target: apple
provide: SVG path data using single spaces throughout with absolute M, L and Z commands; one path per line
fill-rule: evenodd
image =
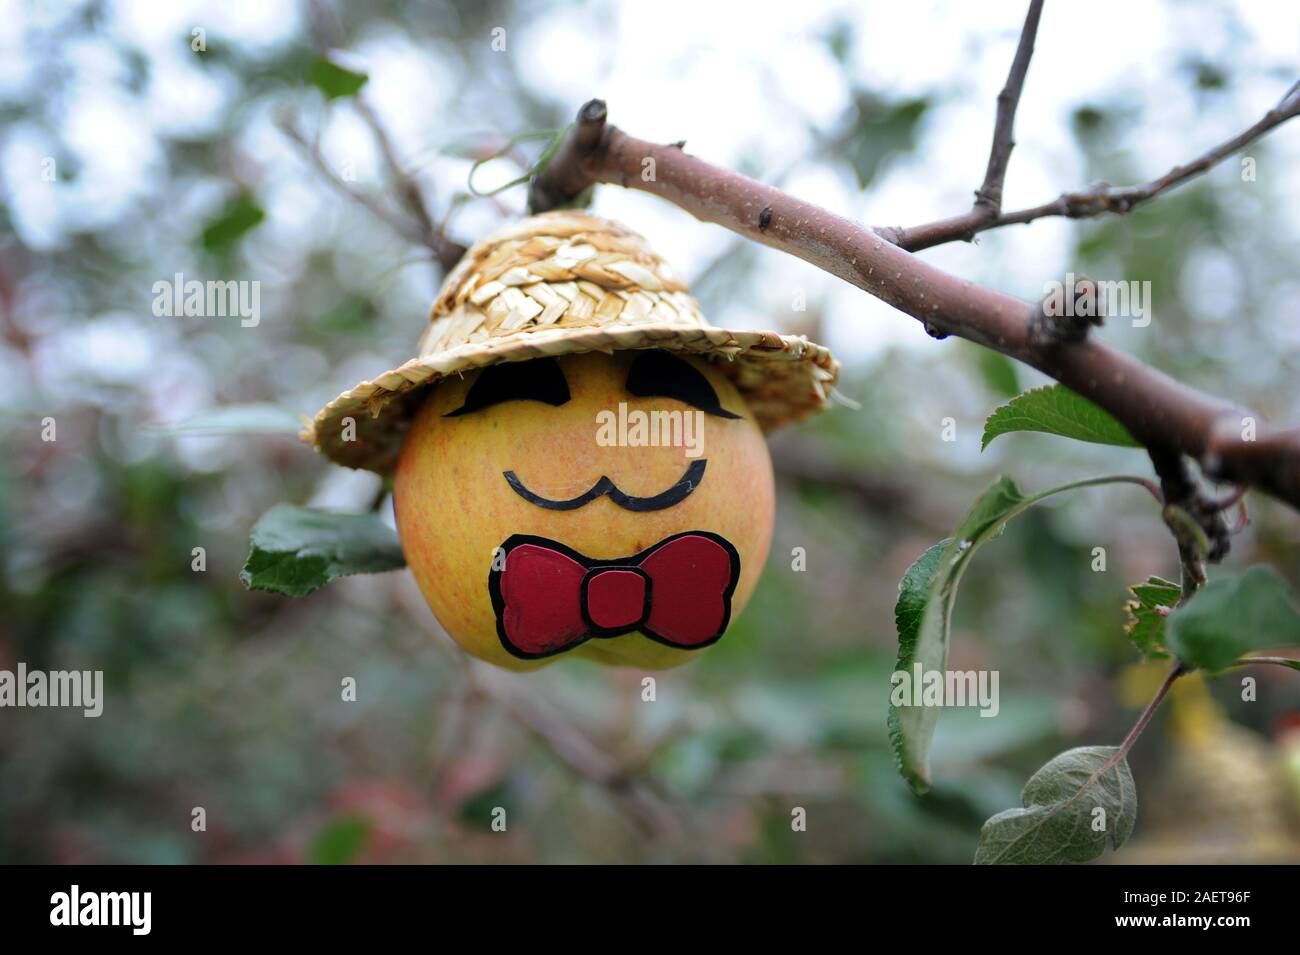
M 651 670 L 672 667 L 694 658 L 719 639 L 753 592 L 770 546 L 774 512 L 774 475 L 764 436 L 739 393 L 716 363 L 663 350 L 632 350 L 539 357 L 489 366 L 436 384 L 403 439 L 395 477 L 393 509 L 409 569 L 443 628 L 471 655 L 512 670 L 529 670 L 572 656 Z

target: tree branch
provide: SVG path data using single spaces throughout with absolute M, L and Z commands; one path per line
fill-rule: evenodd
M 344 191 L 401 233 L 405 237 L 432 250 L 444 273 L 450 271 L 464 255 L 466 248 L 449 239 L 441 227 L 433 221 L 424 191 L 416 177 L 403 168 L 397 157 L 396 149 L 386 127 L 363 94 L 357 93 L 352 99 L 353 106 L 374 137 L 397 195 L 406 213 L 415 225 L 404 222 L 399 227 L 387 210 L 353 190 L 328 167 L 315 144 L 308 145 L 301 134 L 289 136 L 296 142 L 309 150 L 310 157 L 336 188 Z M 309 0 L 308 9 L 311 31 L 322 56 L 328 56 L 331 50 L 343 46 L 344 37 L 336 19 L 320 0 Z M 282 121 L 281 128 L 289 133 L 292 123 Z
M 465 247 L 449 239 L 431 217 L 423 190 L 414 175 L 403 169 L 397 158 L 395 149 L 389 134 L 367 99 L 359 93 L 354 99 L 354 106 L 371 131 L 379 148 L 398 196 L 418 228 L 419 241 L 434 251 L 444 273 L 449 272 L 467 252 Z
M 995 214 L 1001 209 L 1002 193 L 1010 155 L 1014 146 L 1013 131 L 1015 115 L 1022 92 L 1034 45 L 1042 10 L 1042 0 L 1031 0 L 1015 57 L 1006 83 L 998 95 L 994 134 L 984 183 L 977 193 L 975 207 L 991 210 Z
M 1131 749 L 1176 681 L 1187 672 L 1187 667 L 1179 660 L 1171 668 L 1154 697 L 1147 705 L 1130 731 L 1118 748 L 1116 753 L 1094 777 L 1098 777 L 1125 757 Z
M 1132 358 L 1089 338 L 1065 345 L 1031 334 L 1038 306 L 946 273 L 882 238 L 877 232 L 737 173 L 715 167 L 674 146 L 661 146 L 637 139 L 608 124 L 603 102 L 586 103 L 553 160 L 536 179 L 530 193 L 545 200 L 534 205 L 539 211 L 576 196 L 595 183 L 610 183 L 647 192 L 673 203 L 703 221 L 718 224 L 752 240 L 807 261 L 907 313 L 938 333 L 958 335 L 1036 368 L 1107 410 L 1145 447 L 1188 454 L 1211 479 L 1255 486 L 1300 509 L 1300 430 L 1273 431 L 1245 428 L 1246 413 L 1239 407 L 1205 395 Z
M 1205 565 L 1207 561 L 1216 563 L 1228 554 L 1230 543 L 1230 532 L 1218 501 L 1212 500 L 1206 496 L 1192 474 L 1185 457 L 1177 452 L 1162 448 L 1148 450 L 1154 469 L 1159 477 L 1163 502 L 1162 517 L 1177 543 L 1181 570 L 1181 604 L 1187 602 L 1207 580 Z
M 1251 144 L 1273 129 L 1300 114 L 1300 82 L 1297 82 L 1280 101 L 1249 129 L 1217 145 L 1188 163 L 1176 166 L 1158 178 L 1142 184 L 1119 187 L 1102 184 L 1063 194 L 1044 204 L 1008 213 L 999 213 L 981 218 L 974 210 L 964 215 L 907 228 L 883 227 L 876 230 L 884 237 L 900 247 L 913 252 L 958 240 L 971 241 L 978 233 L 1008 225 L 1028 223 L 1045 217 L 1090 218 L 1106 213 L 1123 214 L 1207 171 Z
M 913 251 L 961 238 L 971 240 L 976 233 L 992 227 L 1000 215 L 1004 185 L 1010 154 L 1015 145 L 1013 137 L 1014 120 L 1033 50 L 1042 10 L 1042 0 L 1031 0 L 1016 52 L 1006 83 L 998 95 L 994 132 L 985 178 L 969 211 L 960 215 L 907 229 L 882 227 L 876 231 L 901 247 Z
M 357 203 L 386 224 L 406 240 L 416 244 L 425 244 L 420 233 L 408 219 L 390 209 L 379 199 L 355 189 L 332 168 L 321 153 L 317 144 L 309 140 L 288 114 L 277 117 L 277 125 L 283 134 L 300 149 L 329 185 L 341 194 Z

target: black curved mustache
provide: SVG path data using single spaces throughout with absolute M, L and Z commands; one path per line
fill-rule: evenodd
M 567 500 L 553 500 L 538 495 L 526 488 L 513 471 L 504 471 L 503 475 L 513 490 L 528 502 L 550 509 L 574 510 L 602 496 L 608 495 L 611 501 L 621 508 L 632 511 L 652 511 L 670 507 L 682 501 L 698 487 L 702 480 L 706 465 L 706 459 L 700 459 L 691 463 L 681 478 L 667 490 L 650 497 L 634 497 L 623 492 L 606 476 L 602 476 L 589 490 L 578 496 Z

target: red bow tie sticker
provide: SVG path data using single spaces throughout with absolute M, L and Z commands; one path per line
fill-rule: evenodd
M 489 590 L 496 615 L 498 634 L 505 649 L 519 658 L 536 659 L 567 651 L 592 638 L 610 638 L 638 630 L 654 641 L 682 649 L 699 649 L 719 640 L 727 626 L 740 567 L 739 555 L 732 544 L 718 535 L 703 531 L 689 531 L 669 537 L 634 556 L 609 560 L 591 559 L 557 542 L 531 535 L 513 535 L 503 545 L 489 575 Z

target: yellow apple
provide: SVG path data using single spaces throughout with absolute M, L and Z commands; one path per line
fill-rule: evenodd
M 658 350 L 568 355 L 499 365 L 445 380 L 433 387 L 404 439 L 395 477 L 394 508 L 403 551 L 422 593 L 445 629 L 470 654 L 511 670 L 527 670 L 564 658 L 583 657 L 609 664 L 658 669 L 682 664 L 723 636 L 754 590 L 770 545 L 774 505 L 772 466 L 764 437 L 737 390 L 715 364 Z

